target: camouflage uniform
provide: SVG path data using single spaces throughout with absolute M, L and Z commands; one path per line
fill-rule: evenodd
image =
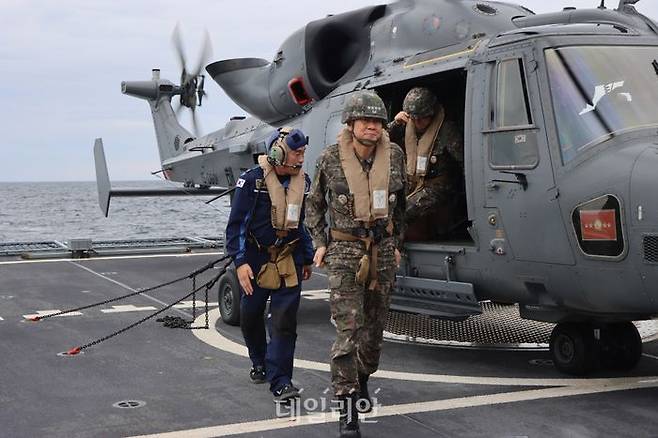
M 404 222 L 406 179 L 405 170 L 405 157 L 400 147 L 392 143 L 391 150 L 389 188 L 389 217 L 380 221 L 393 223 L 393 236 L 385 237 L 379 242 L 377 271 L 378 287 L 371 291 L 365 286 L 356 284 L 355 277 L 360 259 L 366 252 L 364 243 L 338 240 L 328 241 L 326 216 L 329 212 L 329 227 L 338 230 L 348 230 L 363 227 L 363 223 L 354 219 L 353 198 L 340 160 L 338 143 L 326 147 L 317 162 L 316 170 L 310 193 L 306 200 L 306 223 L 316 248 L 323 246 L 327 247 L 325 258 L 328 274 L 331 313 L 336 325 L 337 338 L 331 349 L 332 383 L 337 397 L 359 392 L 358 375 L 367 376 L 377 371 L 381 349 L 383 329 L 386 321 L 396 272 L 395 249 L 400 248 Z M 365 169 L 369 169 L 367 162 L 361 161 Z
M 415 187 L 411 187 L 411 181 L 408 190 L 410 194 L 407 200 L 406 222 L 411 223 L 422 217 L 433 213 L 437 206 L 444 205 L 452 199 L 454 193 L 462 189 L 463 183 L 464 155 L 464 146 L 463 133 L 453 121 L 445 120 L 433 145 L 427 174 L 422 188 L 414 192 Z M 436 98 L 429 90 L 418 87 L 412 89 L 404 99 L 403 110 L 413 116 L 422 117 L 433 115 L 436 107 Z M 404 148 L 406 124 L 393 121 L 388 126 L 388 130 L 391 140 Z M 410 119 L 409 123 L 413 123 Z

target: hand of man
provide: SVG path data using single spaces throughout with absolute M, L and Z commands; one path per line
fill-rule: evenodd
M 244 291 L 246 295 L 253 295 L 253 288 L 252 281 L 254 278 L 253 272 L 249 264 L 243 264 L 237 268 L 237 274 L 240 285 Z
M 400 252 L 396 247 L 395 251 L 395 255 L 396 267 L 398 268 L 400 267 L 401 259 L 401 254 Z
M 302 280 L 304 281 L 309 280 L 312 274 L 312 265 L 306 265 L 304 266 L 303 267 Z
M 395 116 L 394 121 L 398 124 L 402 124 L 406 125 L 410 119 L 410 117 L 407 112 L 401 111 Z
M 324 262 L 324 257 L 327 249 L 325 246 L 317 247 L 313 260 L 314 265 L 319 268 L 323 266 Z

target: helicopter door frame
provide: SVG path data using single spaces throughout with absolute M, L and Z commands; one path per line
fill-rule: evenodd
M 493 51 L 485 61 L 485 94 L 483 107 L 487 116 L 480 118 L 480 126 L 474 126 L 481 134 L 483 183 L 480 187 L 487 218 L 483 241 L 489 241 L 494 253 L 507 259 L 568 265 L 574 265 L 575 261 L 559 205 L 548 139 L 544 125 L 543 108 L 537 71 L 538 65 L 534 58 L 532 44 L 526 43 Z

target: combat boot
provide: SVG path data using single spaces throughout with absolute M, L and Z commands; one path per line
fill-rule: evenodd
M 359 423 L 357 405 L 358 393 L 354 393 L 346 396 L 339 396 L 340 409 L 339 414 L 339 438 L 361 438 L 359 427 Z
M 370 397 L 368 389 L 368 383 L 369 375 L 363 374 L 359 374 L 358 380 L 360 388 L 359 397 L 356 403 L 357 411 L 363 414 L 371 412 L 373 408 L 373 403 Z

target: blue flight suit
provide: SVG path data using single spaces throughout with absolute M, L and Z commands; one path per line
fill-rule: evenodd
M 253 280 L 254 293 L 250 296 L 242 292 L 240 306 L 240 319 L 241 327 L 253 366 L 265 366 L 267 380 L 270 384 L 270 391 L 277 391 L 285 385 L 291 383 L 296 336 L 297 312 L 300 302 L 302 266 L 312 264 L 314 254 L 311 237 L 303 224 L 304 218 L 304 207 L 302 206 L 298 229 L 290 231 L 284 242 L 300 239 L 293 253 L 293 257 L 298 277 L 298 287 L 286 288 L 282 280 L 280 290 L 261 289 Z M 232 257 L 236 268 L 248 262 L 256 278 L 262 266 L 269 258 L 266 248 L 276 242 L 276 236 L 271 220 L 271 201 L 265 184 L 263 170 L 258 166 L 243 173 L 237 183 L 226 231 L 227 253 Z M 267 301 L 271 296 L 270 311 L 271 318 L 268 325 L 271 342 L 267 343 L 265 325 L 263 316 Z M 286 189 L 290 180 L 290 176 L 279 176 L 280 181 Z M 309 177 L 305 175 L 305 195 L 309 192 L 311 183 Z M 262 247 L 260 252 L 256 243 Z

